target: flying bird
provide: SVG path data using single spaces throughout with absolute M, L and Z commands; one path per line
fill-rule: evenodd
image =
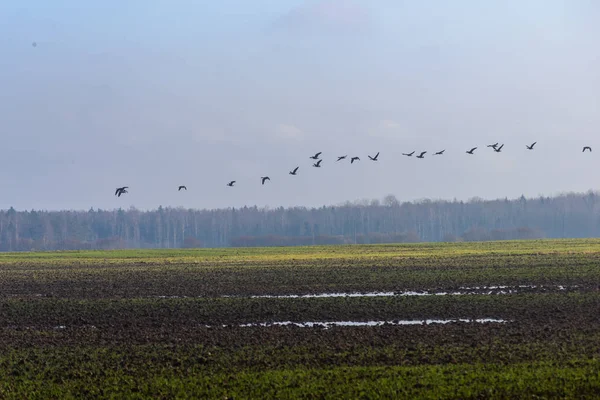
M 227 186 L 232 187 L 233 187 L 236 182 L 237 181 L 229 181 L 231 182 L 227 183 Z
M 321 166 L 322 159 L 318 160 L 314 165 L 313 163 L 313 167 L 320 168 Z
M 536 145 L 537 142 L 535 142 L 530 145 L 526 145 L 526 148 L 529 150 L 533 150 L 535 145 Z
M 128 193 L 126 189 L 130 188 L 126 186 L 124 187 L 116 188 L 115 195 L 115 196 L 120 197 L 121 194 Z
M 592 152 L 592 148 L 588 146 L 584 146 L 586 147 L 583 147 L 583 151 L 581 152 L 585 152 L 586 150 L 586 149 L 590 151 L 591 152 Z
M 475 150 L 478 148 L 476 147 L 475 147 L 470 150 L 465 152 L 468 154 L 469 154 L 473 155 Z M 495 147 L 494 148 L 495 150 Z
M 339 156 L 337 159 L 337 161 L 339 161 L 347 158 L 347 155 L 343 155 L 345 156 Z
M 178 187 L 178 191 L 182 191 L 180 190 L 185 189 L 187 192 L 187 187 L 184 185 L 182 185 Z
M 434 155 L 443 155 L 445 151 L 445 148 L 444 150 L 434 153 Z
M 499 143 L 497 141 L 495 144 L 487 145 L 487 147 L 492 147 L 490 148 L 496 149 L 496 147 L 497 147 Z
M 494 148 L 494 151 L 498 153 L 501 152 L 502 149 L 504 145 L 503 143 L 500 147 Z
M 378 152 L 374 157 L 368 156 L 370 160 L 374 161 L 378 161 L 378 157 L 380 153 Z
M 297 170 L 298 172 L 299 167 L 297 167 L 288 173 L 291 175 L 297 175 Z
M 410 157 L 411 156 L 416 152 L 414 151 L 410 153 L 402 153 L 402 155 Z
M 351 160 L 351 165 L 354 161 L 358 161 L 361 159 L 358 157 L 352 157 Z
M 424 151 L 420 153 L 417 157 L 417 158 L 422 159 L 424 158 L 424 156 L 427 152 L 428 151 Z
M 267 176 L 265 177 L 261 177 L 262 186 L 263 185 L 264 185 L 267 180 L 271 181 L 269 180 L 271 179 Z
M 308 158 L 310 158 L 316 160 L 318 160 L 321 153 L 322 155 L 322 152 L 321 152 L 316 153 L 314 156 Z
M 37 42 L 33 41 L 35 42 L 32 42 L 32 47 L 37 47 Z

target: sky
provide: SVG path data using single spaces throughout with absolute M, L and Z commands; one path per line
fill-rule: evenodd
M 124 208 L 155 209 L 158 205 L 199 209 L 248 206 L 319 206 L 394 195 L 401 201 L 425 199 L 513 198 L 598 189 L 600 164 L 600 6 L 595 0 L 507 0 L 502 2 L 422 0 L 223 0 L 215 2 L 188 0 L 105 0 L 99 3 L 76 0 L 6 0 L 0 3 L 0 183 L 0 209 L 86 210 Z M 309 157 L 320 150 L 323 168 L 313 168 Z M 401 156 L 414 150 L 428 152 L 423 160 Z M 129 193 L 119 198 L 113 195 L 117 186 L 130 186 Z M 360 162 L 334 161 L 341 155 L 360 156 Z M 497 142 L 506 144 L 500 154 L 485 145 Z M 464 152 L 474 146 L 479 148 L 472 157 Z M 534 152 L 524 147 L 537 140 Z M 299 165 L 298 177 L 287 174 Z M 225 185 L 232 179 L 238 181 L 233 189 Z M 380 151 L 377 163 L 367 159 Z M 177 192 L 178 185 L 187 185 L 188 191 Z M 262 187 L 261 175 L 272 179 Z M 595 151 L 582 154 L 585 144 Z M 444 156 L 430 156 L 445 148 Z

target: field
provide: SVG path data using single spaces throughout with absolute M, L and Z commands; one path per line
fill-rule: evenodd
M 0 253 L 0 398 L 245 398 L 535 398 L 596 398 L 600 388 L 600 240 L 547 240 L 510 242 L 243 249 L 153 250 L 97 252 Z

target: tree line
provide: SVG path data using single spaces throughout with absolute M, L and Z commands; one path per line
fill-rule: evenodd
M 591 191 L 585 194 L 571 193 L 550 197 L 486 200 L 475 198 L 468 201 L 426 200 L 402 203 L 390 195 L 381 200 L 350 202 L 338 206 L 278 208 L 273 209 L 250 207 L 204 210 L 164 207 L 149 211 L 134 209 L 71 211 L 17 211 L 13 208 L 0 211 L 0 251 L 63 250 L 94 249 L 281 246 L 323 244 L 385 243 L 456 241 L 473 241 L 548 238 L 579 238 L 600 236 L 600 198 L 598 193 Z

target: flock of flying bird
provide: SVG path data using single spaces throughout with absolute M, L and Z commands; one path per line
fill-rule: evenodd
M 319 152 L 309 158 L 316 161 L 312 166 L 319 169 L 323 160 L 319 158 L 322 152 Z M 119 197 L 124 194 L 128 193 L 128 186 L 124 186 L 117 188 L 116 187 L 115 196 Z M 505 144 L 500 145 L 498 142 L 487 146 L 488 148 L 492 148 L 495 152 L 500 153 Z M 467 154 L 472 155 L 479 147 L 474 147 L 466 151 Z M 270 177 L 264 176 L 259 179 L 261 179 L 261 184 L 264 185 L 266 181 L 270 181 Z M 367 156 L 372 161 L 378 161 L 379 152 L 374 156 Z M 296 175 L 300 167 L 296 167 L 288 173 L 291 175 Z M 415 158 L 423 159 L 427 153 L 427 151 L 423 151 Z M 355 156 L 350 158 L 350 163 L 352 164 L 356 161 L 360 161 L 359 157 Z M 537 142 L 535 142 L 530 145 L 526 145 L 527 150 L 533 150 Z M 589 146 L 584 146 L 582 152 L 589 151 L 590 153 L 593 149 Z M 412 157 L 416 151 L 412 151 L 411 153 L 402 153 L 403 156 Z M 443 155 L 445 151 L 444 149 L 433 154 L 435 156 Z M 345 159 L 349 156 L 346 155 L 337 157 L 337 162 Z M 185 190 L 187 191 L 187 187 L 183 185 L 178 186 L 178 191 Z M 234 180 L 227 183 L 227 186 L 233 187 L 236 181 Z M 32 41 L 32 47 L 37 47 L 37 43 Z
M 312 166 L 319 169 L 323 160 L 320 157 L 323 152 L 319 152 L 309 158 L 316 161 Z M 488 148 L 492 148 L 495 152 L 500 153 L 505 145 L 497 143 L 487 145 Z M 115 196 L 119 197 L 127 192 L 128 186 L 116 188 Z M 270 176 L 264 176 L 259 179 L 261 179 L 261 184 L 264 185 L 266 181 L 270 181 Z M 466 151 L 466 154 L 473 155 L 475 151 L 479 147 L 474 147 Z M 299 169 L 299 165 L 289 172 L 289 175 L 296 175 Z M 423 159 L 427 153 L 427 151 L 422 151 L 415 158 Z M 367 156 L 372 161 L 378 161 L 379 152 L 373 156 Z M 361 161 L 358 156 L 350 157 L 350 163 L 352 164 L 356 161 Z M 530 145 L 526 145 L 527 150 L 533 150 L 537 142 L 534 142 Z M 347 159 L 348 155 L 347 155 L 337 157 L 336 163 L 337 162 Z M 413 151 L 410 153 L 402 153 L 403 156 L 412 157 L 417 151 Z M 589 151 L 590 153 L 593 149 L 589 146 L 584 146 L 582 152 Z M 434 156 L 443 155 L 446 149 L 433 153 Z M 180 185 L 178 191 L 184 190 L 188 191 L 186 185 Z M 232 187 L 235 185 L 236 181 L 234 180 L 227 183 L 227 186 Z

